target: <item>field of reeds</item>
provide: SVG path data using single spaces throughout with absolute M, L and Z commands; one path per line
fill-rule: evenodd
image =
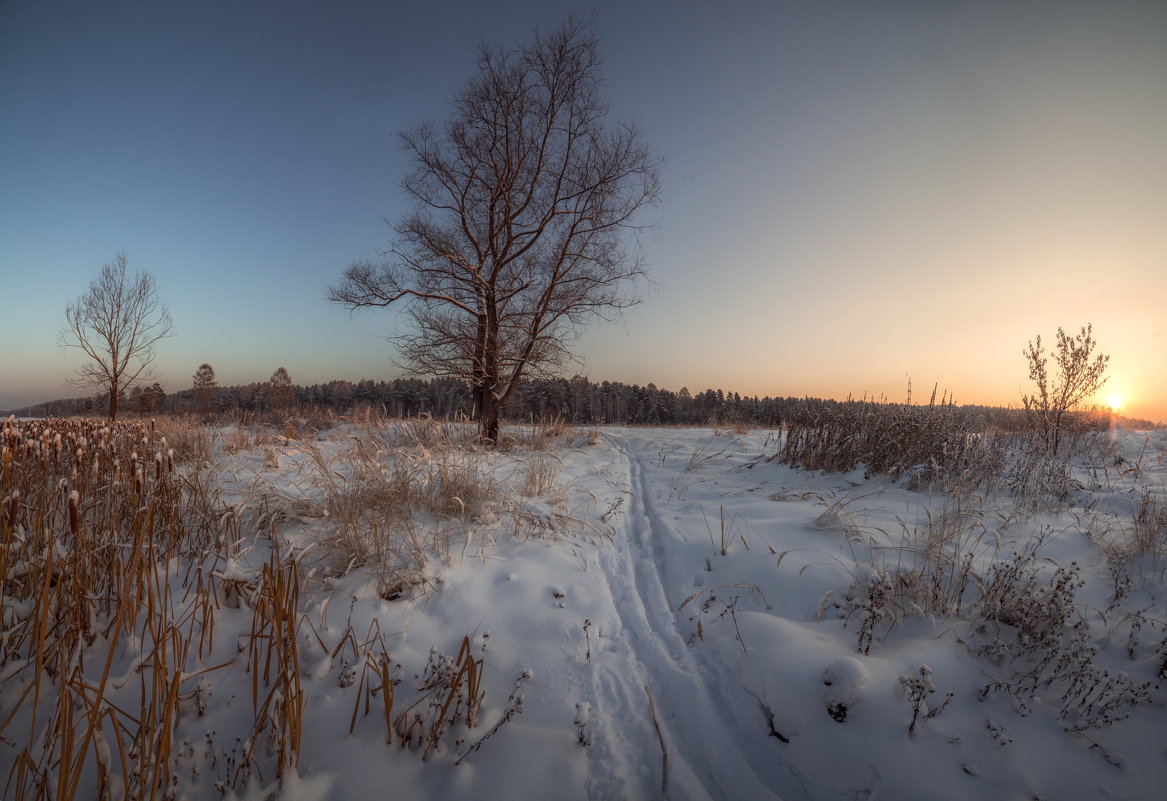
M 452 550 L 471 548 L 474 523 L 505 518 L 512 534 L 523 537 L 551 532 L 569 513 L 553 495 L 558 463 L 541 449 L 558 433 L 541 426 L 518 432 L 514 442 L 525 454 L 504 464 L 473 447 L 470 427 L 428 420 L 392 421 L 366 416 L 340 444 L 316 441 L 291 419 L 280 426 L 238 424 L 215 429 L 184 421 L 117 422 L 80 419 L 4 422 L 0 486 L 0 785 L 4 799 L 144 799 L 220 795 L 259 783 L 276 783 L 299 762 L 306 699 L 301 676 L 341 666 L 340 685 L 358 685 L 352 725 L 375 704 L 383 713 L 385 739 L 430 754 L 453 723 L 473 727 L 483 693 L 479 687 L 483 663 L 466 637 L 456 658 L 433 652 L 416 693 L 397 699 L 390 652 L 375 624 L 360 632 L 349 625 L 333 632 L 307 618 L 301 592 L 306 575 L 328 583 L 360 570 L 375 577 L 380 596 L 390 601 L 426 590 L 428 561 L 449 562 Z M 233 727 L 192 740 L 179 723 L 204 717 L 216 680 L 230 674 L 250 689 L 229 719 Z M 291 519 L 315 521 L 325 532 L 318 547 L 297 545 L 281 535 Z M 523 499 L 551 497 L 544 514 Z
M 866 475 L 887 475 L 895 479 L 908 476 L 912 486 L 985 492 L 1004 490 L 1035 503 L 1062 500 L 1072 488 L 1070 465 L 1072 458 L 1084 456 L 1100 465 L 1106 459 L 1105 437 L 1096 436 L 1108 431 L 1108 417 L 1097 413 L 1079 413 L 1067 416 L 1065 441 L 1055 450 L 1032 426 L 1025 425 L 1026 418 L 1003 410 L 994 415 L 941 403 L 920 405 L 851 401 L 843 403 L 810 400 L 795 408 L 785 421 L 781 445 L 771 457 L 787 465 L 828 472 L 846 472 L 862 466 Z

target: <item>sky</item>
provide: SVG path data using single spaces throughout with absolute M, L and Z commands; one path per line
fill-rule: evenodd
M 1028 340 L 1092 323 L 1100 351 L 1111 355 L 1107 395 L 1120 394 L 1125 415 L 1167 420 L 1167 2 L 970 0 L 699 2 L 695 0 L 367 2 L 0 2 L 0 409 L 75 394 L 65 382 L 84 356 L 58 344 L 65 309 L 120 251 L 134 270 L 153 273 L 178 333 L 158 346 L 156 368 L 166 390 L 187 388 L 199 363 L 211 362 L 221 385 L 262 381 L 284 365 L 296 382 L 394 378 L 392 311 L 348 311 L 326 300 L 327 289 L 353 260 L 375 258 L 391 244 L 390 222 L 410 211 L 399 183 L 411 166 L 396 134 L 418 123 L 448 119 L 451 99 L 474 73 L 478 43 L 511 44 L 559 23 L 569 11 L 595 15 L 612 121 L 634 119 L 663 163 L 661 204 L 641 218 L 656 225 L 636 242 L 654 281 L 621 323 L 593 327 L 579 341 L 580 373 L 593 379 L 777 396 L 905 396 L 909 378 L 919 402 L 937 385 L 961 402 L 1018 405 L 1029 380 L 1022 352 Z

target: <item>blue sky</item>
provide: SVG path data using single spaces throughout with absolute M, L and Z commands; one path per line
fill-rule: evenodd
M 902 394 L 910 375 L 918 396 L 935 381 L 968 402 L 1016 403 L 1026 376 L 1020 352 L 1030 337 L 1093 322 L 1101 347 L 1112 355 L 1112 387 L 1128 398 L 1128 412 L 1167 420 L 1167 83 L 1167 4 L 1160 2 L 594 2 L 70 3 L 45 1 L 0 3 L 0 348 L 0 408 L 61 396 L 81 354 L 57 346 L 64 308 L 118 251 L 155 276 L 178 333 L 158 347 L 159 378 L 170 391 L 188 386 L 198 363 L 212 362 L 222 384 L 262 381 L 283 364 L 297 382 L 392 377 L 389 311 L 350 314 L 325 301 L 326 288 L 353 259 L 376 256 L 390 242 L 389 220 L 407 211 L 398 183 L 410 167 L 395 133 L 417 122 L 445 120 L 451 99 L 473 72 L 478 41 L 508 44 L 559 22 L 567 11 L 595 12 L 613 118 L 634 117 L 665 162 L 662 203 L 641 246 L 656 285 L 623 324 L 594 329 L 580 343 L 584 374 L 602 379 L 780 395 Z

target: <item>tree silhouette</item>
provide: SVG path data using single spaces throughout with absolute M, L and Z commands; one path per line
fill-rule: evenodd
M 124 253 L 119 253 L 112 264 L 104 265 L 98 278 L 91 282 L 88 291 L 66 307 L 66 324 L 60 335 L 61 345 L 80 348 L 90 359 L 77 370 L 77 377 L 71 381 L 80 386 L 104 390 L 108 395 L 108 419 L 116 419 L 119 400 L 132 386 L 153 378 L 150 367 L 155 355 L 154 346 L 158 340 L 173 335 L 173 324 L 168 311 L 158 300 L 155 279 L 148 273 L 139 273 L 132 280 L 126 276 L 127 259 Z
M 268 396 L 272 409 L 286 409 L 290 407 L 294 399 L 294 389 L 292 380 L 285 367 L 279 366 L 274 372 L 268 383 Z
M 1022 351 L 1028 363 L 1029 376 L 1036 386 L 1036 393 L 1022 395 L 1024 408 L 1036 419 L 1039 428 L 1052 452 L 1057 453 L 1067 412 L 1098 391 L 1106 383 L 1105 373 L 1110 355 L 1099 354 L 1091 358 L 1097 343 L 1092 336 L 1092 324 L 1088 324 L 1072 337 L 1058 327 L 1056 351 L 1053 355 L 1058 373 L 1051 378 L 1047 369 L 1048 360 L 1043 349 L 1040 334 Z
M 203 363 L 197 369 L 193 377 L 193 385 L 196 407 L 199 411 L 205 414 L 213 410 L 217 385 L 216 379 L 213 367 L 207 363 Z
M 349 267 L 340 283 L 330 288 L 330 299 L 350 308 L 405 305 L 406 329 L 393 336 L 402 365 L 418 374 L 459 377 L 469 382 L 482 439 L 493 444 L 499 437 L 499 413 L 525 375 L 552 375 L 571 358 L 568 347 L 587 322 L 609 318 L 637 301 L 633 284 L 644 274 L 640 260 L 629 255 L 621 243 L 626 232 L 637 230 L 635 213 L 659 198 L 659 164 L 632 123 L 606 125 L 597 41 L 587 22 L 570 18 L 557 29 L 507 51 L 482 47 L 478 73 L 454 100 L 452 118 L 441 128 L 425 123 L 401 135 L 415 166 L 402 185 L 416 209 L 395 226 L 397 238 L 386 263 L 357 262 Z

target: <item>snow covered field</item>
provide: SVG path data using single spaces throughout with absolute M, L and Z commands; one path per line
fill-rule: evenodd
M 178 697 L 167 796 L 181 799 L 278 797 L 300 801 L 373 797 L 515 799 L 1155 799 L 1167 788 L 1167 695 L 1160 685 L 1167 660 L 1167 434 L 1121 432 L 1074 469 L 1075 491 L 1057 502 L 920 487 L 910 478 L 807 472 L 777 463 L 777 432 L 650 428 L 571 429 L 545 443 L 516 430 L 517 445 L 502 453 L 466 450 L 433 438 L 403 438 L 399 424 L 343 425 L 304 440 L 218 430 L 203 468 L 186 467 L 218 506 L 218 546 L 206 567 L 215 587 L 214 638 L 174 679 Z M 31 741 L 33 758 L 51 717 L 29 720 L 30 657 L 6 654 L 0 690 L 0 780 L 15 775 L 16 755 Z M 267 578 L 295 562 L 295 676 L 264 669 L 277 630 L 255 628 Z M 110 703 L 134 716 L 146 637 L 141 632 L 112 650 Z M 203 628 L 181 616 L 195 579 L 176 559 L 162 566 L 191 643 Z M 95 686 L 107 656 L 99 635 L 84 659 L 83 672 Z M 79 798 L 98 798 L 92 758 L 85 754 Z M 114 746 L 109 793 L 116 799 L 127 787 Z M 279 752 L 293 741 L 299 762 L 277 779 Z M 28 607 L 9 600 L 4 625 L 19 626 Z

